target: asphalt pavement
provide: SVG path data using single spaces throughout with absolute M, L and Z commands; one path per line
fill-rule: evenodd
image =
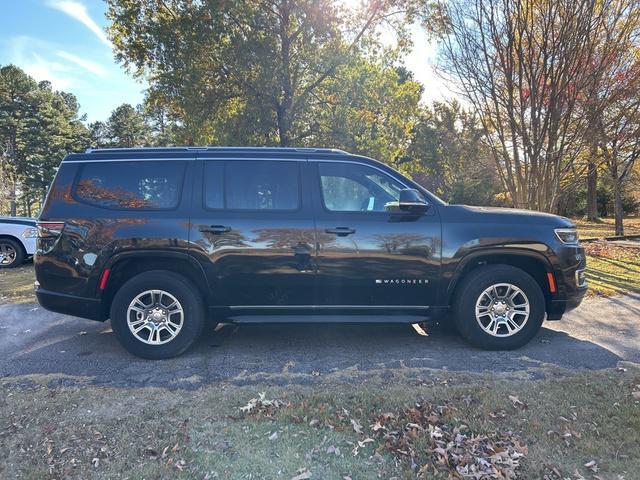
M 32 374 L 54 374 L 52 383 L 73 383 L 78 376 L 96 384 L 126 387 L 156 386 L 182 388 L 195 388 L 204 384 L 226 383 L 241 384 L 265 383 L 282 384 L 294 383 L 311 384 L 324 381 L 351 381 L 371 375 L 391 375 L 400 371 L 419 378 L 444 370 L 463 372 L 493 372 L 529 376 L 533 379 L 548 367 L 564 369 L 601 369 L 614 367 L 622 360 L 640 363 L 640 296 L 587 299 L 577 310 L 567 314 L 563 320 L 545 323 L 539 334 L 525 347 L 511 352 L 485 352 L 469 346 L 457 334 L 438 326 L 428 328 L 428 336 L 419 336 L 410 325 L 338 325 L 334 324 L 225 326 L 205 333 L 197 345 L 182 356 L 171 360 L 151 361 L 138 359 L 121 348 L 110 329 L 109 322 L 101 323 L 48 312 L 35 304 L 0 305 L 0 378 Z

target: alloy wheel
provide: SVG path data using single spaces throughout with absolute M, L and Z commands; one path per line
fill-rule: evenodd
M 475 309 L 476 320 L 484 332 L 495 337 L 509 337 L 516 334 L 522 330 L 529 319 L 530 309 L 529 300 L 524 292 L 517 286 L 509 283 L 499 283 L 491 286 L 483 291 L 477 299 Z
M 168 292 L 161 290 L 147 290 L 136 296 L 129 305 L 127 312 L 127 324 L 132 334 L 141 342 L 152 345 L 161 345 L 172 341 L 180 332 L 184 324 L 184 310 L 178 299 Z

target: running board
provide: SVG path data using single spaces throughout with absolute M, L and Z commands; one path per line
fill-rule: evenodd
M 238 324 L 260 323 L 388 323 L 407 323 L 409 324 L 422 322 L 430 320 L 427 316 L 422 315 L 325 315 L 316 314 L 312 315 L 238 315 L 226 317 L 231 321 Z

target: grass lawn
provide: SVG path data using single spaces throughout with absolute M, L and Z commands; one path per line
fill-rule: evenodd
M 615 235 L 614 218 L 602 218 L 597 222 L 589 222 L 583 218 L 571 219 L 576 224 L 581 239 L 598 238 L 610 237 Z M 640 235 L 640 218 L 636 217 L 626 217 L 623 221 L 625 229 L 625 235 Z
M 356 389 L 349 383 L 281 387 L 217 385 L 192 391 L 156 389 L 115 389 L 86 384 L 82 379 L 39 377 L 1 380 L 0 389 L 0 478 L 85 478 L 310 479 L 435 478 L 575 478 L 601 479 L 638 478 L 640 463 L 640 370 L 630 364 L 626 369 L 594 372 L 547 372 L 548 379 L 528 381 L 442 372 L 425 380 L 414 378 L 360 380 Z M 460 472 L 476 472 L 475 476 L 464 477 Z
M 584 243 L 587 256 L 587 276 L 589 284 L 589 295 L 611 296 L 616 294 L 635 293 L 640 293 L 640 248 L 616 246 L 609 242 Z
M 15 303 L 24 303 L 36 301 L 34 290 L 34 285 L 35 277 L 33 264 L 28 263 L 19 267 L 11 269 L 0 269 L 0 304 Z

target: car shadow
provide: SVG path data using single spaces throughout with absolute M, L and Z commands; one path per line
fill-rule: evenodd
M 519 350 L 490 352 L 471 347 L 455 333 L 441 326 L 427 326 L 428 336 L 420 336 L 408 324 L 310 324 L 224 325 L 213 331 L 207 331 L 192 349 L 181 356 L 170 360 L 150 361 L 136 358 L 122 349 L 111 332 L 109 323 L 98 323 L 46 312 L 31 305 L 0 305 L 0 373 L 3 377 L 32 374 L 60 374 L 64 376 L 85 377 L 98 384 L 127 387 L 158 386 L 181 388 L 195 388 L 201 385 L 222 382 L 245 384 L 271 382 L 275 384 L 300 383 L 314 383 L 331 380 L 352 380 L 356 377 L 391 372 L 401 372 L 428 376 L 434 369 L 461 372 L 496 372 L 500 373 L 533 372 L 545 366 L 573 369 L 598 369 L 614 367 L 622 358 L 603 346 L 548 328 L 543 328 L 529 344 Z M 76 381 L 67 377 L 52 381 L 63 383 Z

